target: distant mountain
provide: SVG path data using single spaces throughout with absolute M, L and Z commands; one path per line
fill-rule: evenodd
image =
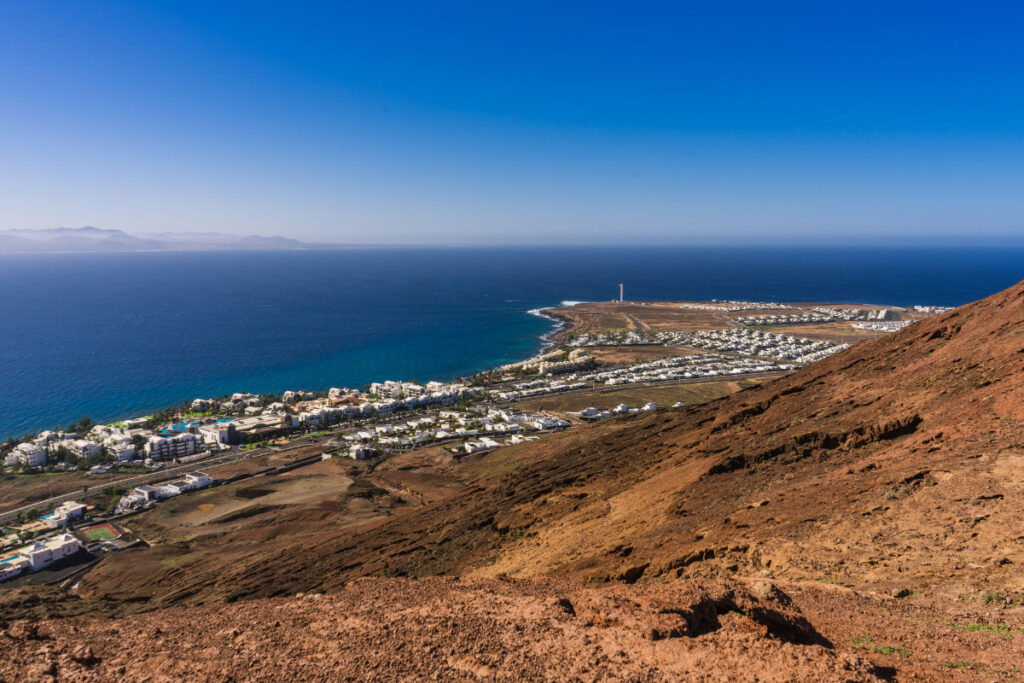
M 322 248 L 330 245 L 311 244 L 292 239 L 277 236 L 267 237 L 255 235 L 243 236 L 218 233 L 161 233 L 149 235 L 133 235 L 120 230 L 108 230 L 88 226 L 79 228 L 58 228 L 38 230 L 15 229 L 0 232 L 0 253 L 51 252 L 166 251 L 201 250 L 280 250 Z
M 277 236 L 267 237 L 255 235 L 241 236 L 207 232 L 202 233 L 194 232 L 184 233 L 161 233 L 144 236 L 168 245 L 190 245 L 189 248 L 228 249 L 296 249 L 310 248 L 321 245 L 306 244 L 294 239 Z

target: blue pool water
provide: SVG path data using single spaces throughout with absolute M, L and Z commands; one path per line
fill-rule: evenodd
M 631 299 L 703 299 L 814 300 L 862 303 L 958 305 L 984 296 L 1024 279 L 1024 249 L 932 249 L 580 248 L 383 249 L 334 251 L 0 255 L 0 437 L 71 422 L 86 414 L 98 421 L 135 416 L 197 396 L 353 386 L 384 379 L 446 379 L 530 356 L 552 323 L 527 312 L 567 300 L 605 300 L 617 295 L 620 281 Z

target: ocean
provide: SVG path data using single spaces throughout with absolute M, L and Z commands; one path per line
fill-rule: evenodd
M 957 305 L 986 296 L 1024 278 L 1024 248 L 806 248 L 560 247 L 556 248 L 440 248 L 262 252 L 194 252 L 0 255 L 0 438 L 63 424 L 87 415 L 98 421 L 135 416 L 188 399 L 243 391 L 260 392 L 362 385 L 382 379 L 448 379 L 528 357 L 540 348 L 552 322 L 528 312 L 565 301 L 595 301 L 615 298 L 623 281 L 627 299 L 741 299 L 771 301 L 819 301 L 905 305 Z

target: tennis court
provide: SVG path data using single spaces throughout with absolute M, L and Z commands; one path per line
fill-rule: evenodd
M 116 539 L 121 535 L 119 531 L 110 524 L 101 524 L 79 530 L 88 541 L 102 541 Z

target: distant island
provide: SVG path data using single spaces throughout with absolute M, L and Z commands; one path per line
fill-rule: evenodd
M 336 248 L 342 245 L 305 243 L 294 239 L 277 236 L 268 237 L 255 235 L 244 236 L 210 232 L 167 232 L 152 234 L 133 235 L 123 231 L 86 226 L 81 228 L 19 229 L 0 231 L 0 253 L 106 252 L 147 251 L 289 250 L 302 249 Z

